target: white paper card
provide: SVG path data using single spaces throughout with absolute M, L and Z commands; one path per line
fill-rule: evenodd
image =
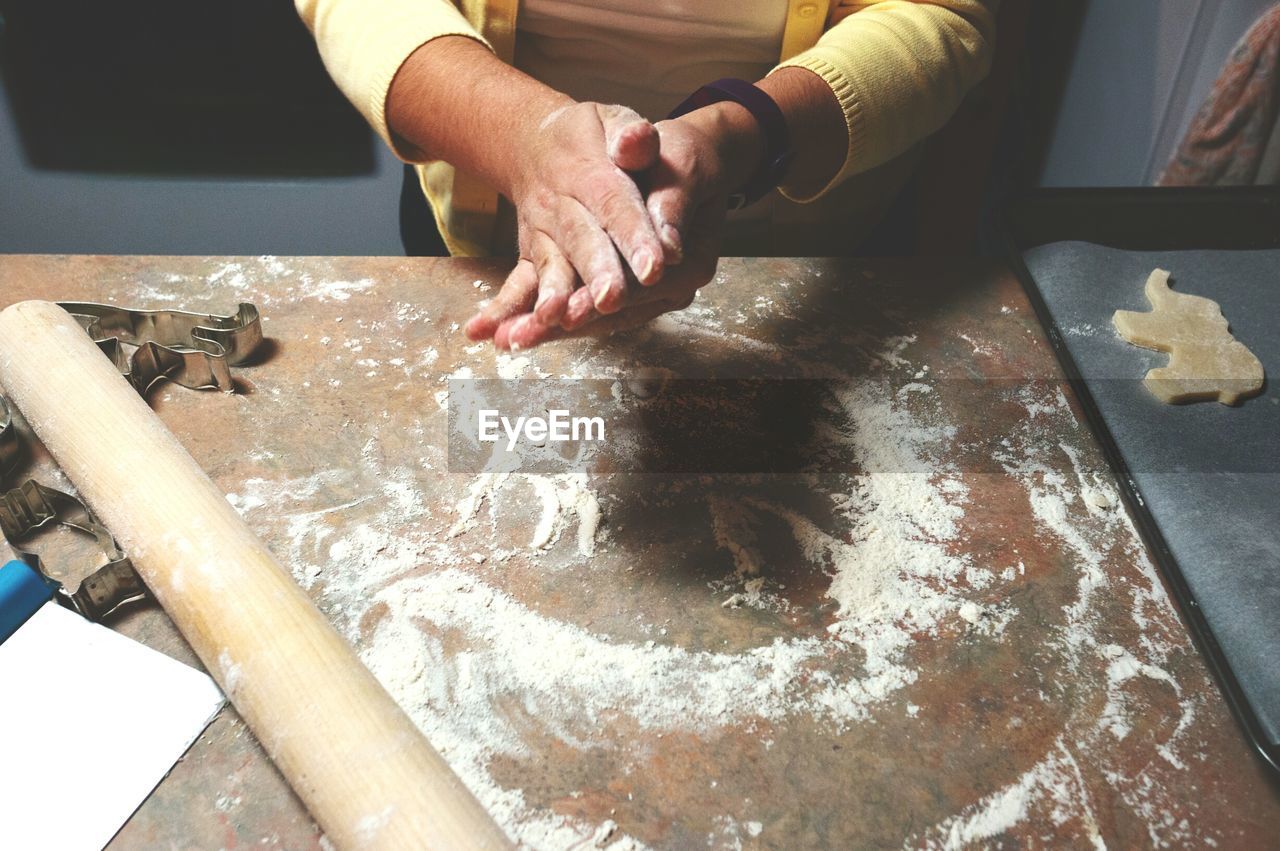
M 0 647 L 0 848 L 50 848 L 97 851 L 105 846 L 212 720 L 225 700 L 209 676 L 49 601 Z

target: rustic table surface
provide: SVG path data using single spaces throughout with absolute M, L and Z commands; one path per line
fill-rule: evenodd
M 973 262 L 730 259 L 691 309 L 603 343 L 575 341 L 509 356 L 469 343 L 458 330 L 474 305 L 502 282 L 502 265 L 461 260 L 11 256 L 0 258 L 0 302 L 42 297 L 230 313 L 241 300 L 260 306 L 269 340 L 259 364 L 239 369 L 237 396 L 160 386 L 148 397 L 157 411 L 512 836 L 531 847 L 806 848 L 1082 845 L 1264 847 L 1277 841 L 1280 792 L 1249 750 L 1119 501 L 1117 491 L 1022 290 L 1001 265 Z M 673 378 L 814 378 L 826 393 L 807 439 L 819 464 L 802 474 L 487 473 L 449 468 L 444 397 L 449 377 L 618 379 L 608 403 L 624 408 L 649 404 L 632 380 L 657 368 Z M 323 838 L 231 707 L 226 709 L 113 841 L 112 848 L 316 847 Z M 122 632 L 198 666 L 162 610 L 142 607 L 112 624 Z M 32 458 L 14 475 L 68 486 L 28 434 Z M 694 446 L 740 427 L 731 407 L 688 435 Z M 59 560 L 69 580 L 91 556 Z

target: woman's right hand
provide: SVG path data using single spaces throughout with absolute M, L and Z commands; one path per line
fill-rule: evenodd
M 532 268 L 510 276 L 501 293 L 468 322 L 466 332 L 473 339 L 490 339 L 503 319 L 530 311 L 548 325 L 558 325 L 576 289 L 585 288 L 600 313 L 614 312 L 623 304 L 629 274 L 643 285 L 652 285 L 661 278 L 666 261 L 664 247 L 632 174 L 646 171 L 659 160 L 657 128 L 627 107 L 566 101 L 541 118 L 512 164 L 508 190 L 517 213 L 520 258 Z
M 535 312 L 557 324 L 575 287 L 581 282 L 601 313 L 616 310 L 624 299 L 628 272 L 645 285 L 656 283 L 664 271 L 664 250 L 632 175 L 649 169 L 658 159 L 658 136 L 655 127 L 629 108 L 587 102 L 579 103 L 498 60 L 481 42 L 463 36 L 445 36 L 422 45 L 400 66 L 385 100 L 388 124 L 398 150 L 411 159 L 441 159 L 475 175 L 505 194 L 517 208 L 520 256 L 534 268 L 545 292 Z M 467 332 L 474 339 L 490 338 L 507 311 L 526 312 L 533 308 L 538 288 L 529 289 L 526 275 L 512 276 L 503 293 L 468 323 Z

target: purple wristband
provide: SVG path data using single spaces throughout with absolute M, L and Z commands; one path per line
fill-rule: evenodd
M 701 87 L 677 106 L 667 118 L 674 119 L 705 106 L 724 101 L 733 101 L 747 109 L 755 119 L 764 136 L 765 152 L 763 164 L 741 190 L 731 195 L 729 201 L 730 209 L 739 209 L 757 201 L 774 189 L 782 180 L 794 156 L 790 146 L 789 133 L 784 115 L 774 100 L 765 92 L 748 81 L 726 77 Z

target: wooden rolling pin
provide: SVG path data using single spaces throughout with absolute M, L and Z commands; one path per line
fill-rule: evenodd
M 145 402 L 66 312 L 49 302 L 28 301 L 0 311 L 0 383 L 79 492 L 128 553 L 141 576 L 331 840 L 344 849 L 507 848 L 510 842 L 443 760 Z

